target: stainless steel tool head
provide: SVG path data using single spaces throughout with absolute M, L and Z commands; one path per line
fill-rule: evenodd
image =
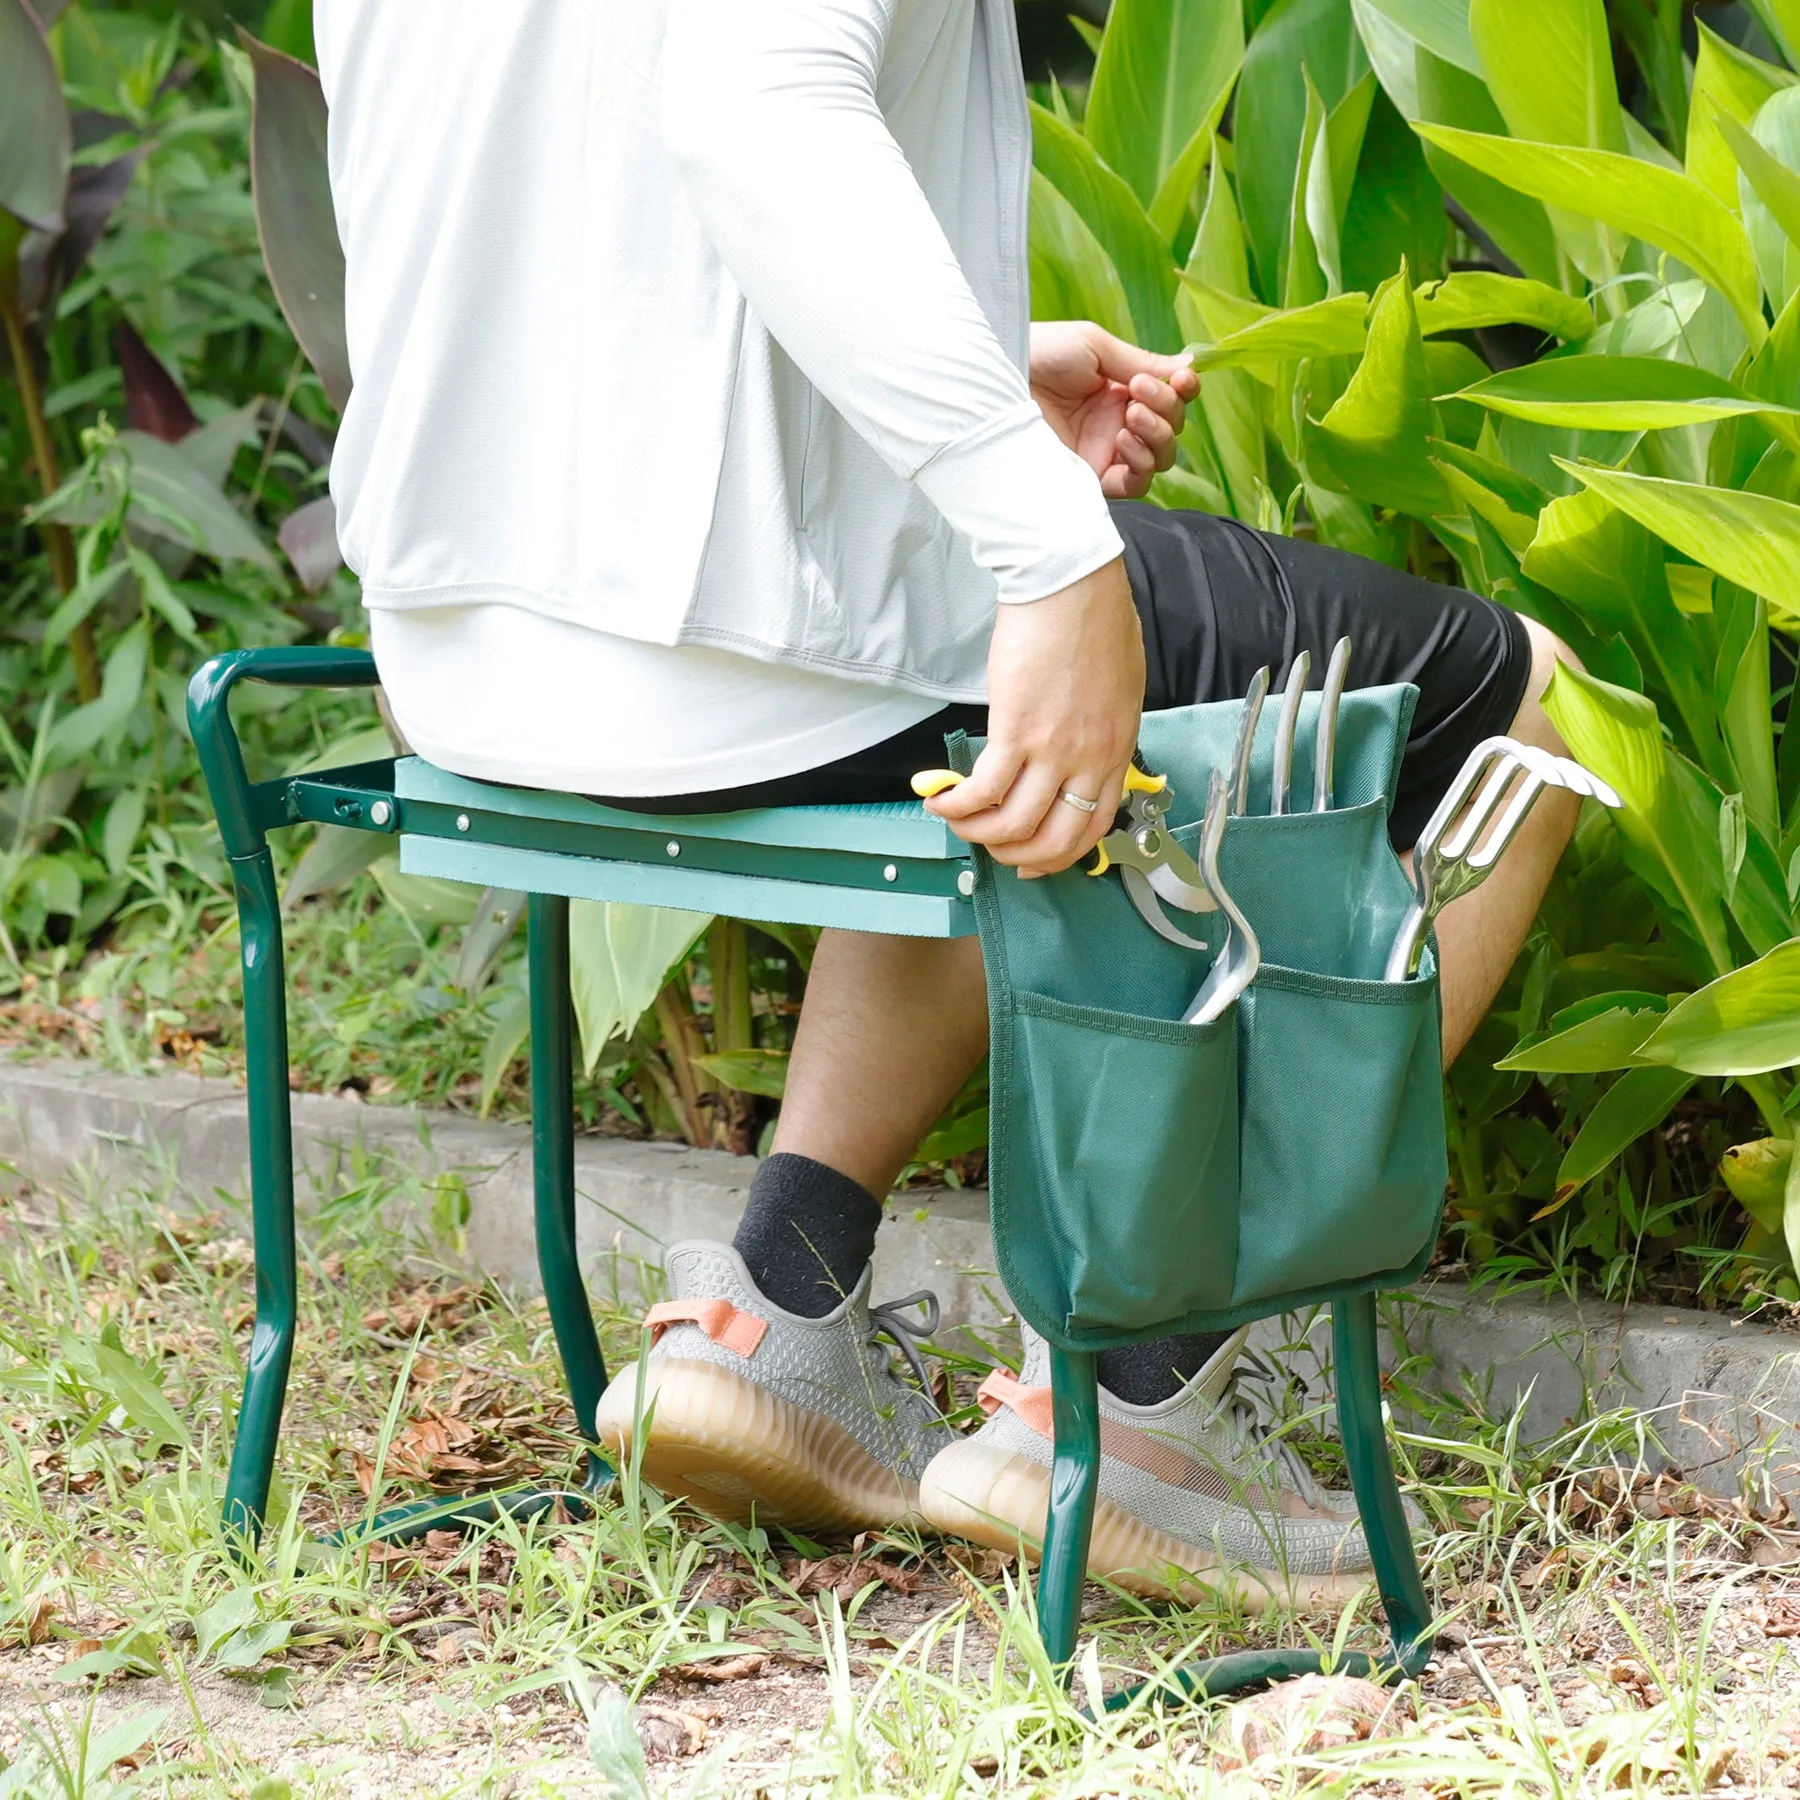
M 1207 1024 L 1222 1016 L 1249 986 L 1260 969 L 1260 945 L 1252 926 L 1226 890 L 1218 863 L 1228 810 L 1228 791 L 1223 777 L 1214 770 L 1209 787 L 1208 808 L 1198 847 L 1199 867 L 1226 921 L 1226 934 L 1206 978 L 1183 1017 L 1189 1024 Z
M 1294 658 L 1284 690 L 1274 749 L 1270 810 L 1271 816 L 1287 813 L 1292 773 L 1293 750 L 1301 698 L 1310 674 L 1311 653 L 1302 649 Z
M 1323 686 L 1315 740 L 1313 812 L 1332 811 L 1334 800 L 1334 783 L 1338 720 L 1342 696 L 1346 688 L 1353 641 L 1346 635 L 1338 639 L 1332 650 Z
M 1247 812 L 1253 743 L 1270 685 L 1271 671 L 1266 664 L 1253 676 L 1245 696 L 1233 758 L 1229 799 L 1232 814 L 1241 816 Z

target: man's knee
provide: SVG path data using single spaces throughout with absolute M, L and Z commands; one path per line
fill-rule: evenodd
M 1531 665 L 1523 699 L 1507 734 L 1514 738 L 1549 749 L 1557 754 L 1567 754 L 1567 747 L 1543 710 L 1541 703 L 1559 661 L 1577 670 L 1584 668 L 1579 657 L 1550 630 L 1536 621 L 1519 615 L 1531 649 Z

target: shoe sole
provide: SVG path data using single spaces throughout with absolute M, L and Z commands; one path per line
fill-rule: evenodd
M 831 1529 L 885 1529 L 917 1519 L 918 1486 L 875 1459 L 847 1430 L 829 1417 L 794 1405 L 756 1383 L 715 1365 L 671 1359 L 654 1359 L 647 1371 L 643 1404 L 650 1418 L 640 1466 L 643 1478 L 661 1492 L 681 1498 L 723 1520 Z M 602 1397 L 596 1412 L 597 1435 L 623 1466 L 633 1453 L 637 1415 L 637 1366 L 622 1368 Z
M 1343 1605 L 1373 1582 L 1372 1572 L 1294 1576 L 1222 1564 L 1196 1546 L 1152 1526 L 1100 1495 L 1096 1502 L 1087 1573 L 1148 1599 L 1194 1601 L 1210 1594 L 1230 1597 L 1249 1610 L 1262 1611 L 1279 1602 L 1298 1607 Z M 920 1484 L 919 1511 L 935 1530 L 1001 1551 L 1021 1553 L 1033 1566 L 1038 1563 L 1048 1510 L 1050 1469 L 1026 1457 L 967 1440 L 944 1449 L 929 1465 Z M 1171 1568 L 1184 1570 L 1190 1579 L 1172 1584 L 1164 1577 Z

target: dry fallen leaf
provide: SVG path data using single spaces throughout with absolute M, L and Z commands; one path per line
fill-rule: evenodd
M 648 1756 L 654 1758 L 688 1757 L 698 1754 L 704 1746 L 707 1735 L 707 1722 L 695 1713 L 644 1702 L 635 1707 L 634 1720 L 638 1734 Z
M 1214 1741 L 1214 1756 L 1221 1770 L 1236 1770 L 1266 1757 L 1290 1758 L 1309 1755 L 1392 1732 L 1408 1713 L 1405 1698 L 1372 1682 L 1349 1676 L 1308 1675 L 1279 1683 L 1267 1691 L 1225 1707 Z
M 751 1652 L 731 1657 L 701 1660 L 671 1666 L 667 1671 L 668 1676 L 675 1679 L 712 1684 L 724 1684 L 754 1677 L 765 1667 L 768 1660 L 766 1653 Z

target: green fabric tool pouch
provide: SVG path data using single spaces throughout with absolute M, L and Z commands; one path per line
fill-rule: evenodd
M 1276 702 L 1267 706 L 1253 752 L 1250 815 L 1230 821 L 1221 851 L 1221 875 L 1262 942 L 1262 972 L 1241 1003 L 1211 1027 L 1179 1023 L 1208 969 L 1212 953 L 1167 942 L 1140 918 L 1116 874 L 1095 879 L 1078 870 L 1027 883 L 978 852 L 975 903 L 987 970 L 991 1033 L 990 1192 L 998 1269 L 1022 1315 L 1054 1343 L 1087 1350 L 1183 1330 L 1220 1329 L 1291 1306 L 1409 1280 L 1430 1260 L 1445 1188 L 1437 980 L 1429 956 L 1419 979 L 1395 985 L 1378 979 L 1412 890 L 1387 841 L 1387 818 L 1416 690 L 1397 687 L 1351 691 L 1342 701 L 1333 811 L 1266 816 Z M 1229 770 L 1241 708 L 1234 701 L 1146 715 L 1139 740 L 1150 766 L 1170 776 L 1175 837 L 1193 852 L 1211 769 Z M 1318 696 L 1302 703 L 1291 791 L 1306 805 Z M 1183 932 L 1217 945 L 1222 919 L 1170 910 Z M 947 741 L 952 766 L 967 772 L 980 745 L 957 734 Z

